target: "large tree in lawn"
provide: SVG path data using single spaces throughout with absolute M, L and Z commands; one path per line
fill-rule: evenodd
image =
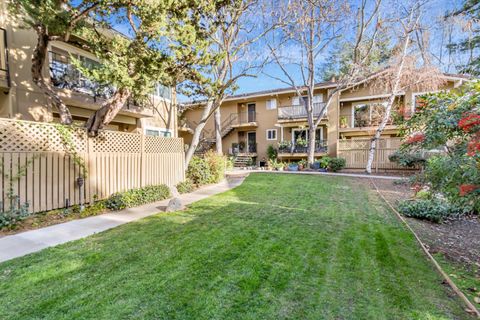
M 212 63 L 201 68 L 201 72 L 204 77 L 198 81 L 185 81 L 181 87 L 181 91 L 188 96 L 204 100 L 201 118 L 194 130 L 192 141 L 187 151 L 185 162 L 187 167 L 199 144 L 202 132 L 208 120 L 215 114 L 215 132 L 217 153 L 222 154 L 222 142 L 220 116 L 220 106 L 226 97 L 236 90 L 238 80 L 244 77 L 254 77 L 265 63 L 265 59 L 259 56 L 258 52 L 251 47 L 276 26 L 272 24 L 263 25 L 261 12 L 262 8 L 261 3 L 255 0 L 230 0 L 205 22 L 215 27 L 209 38 L 210 46 L 208 51 L 213 58 Z
M 91 51 L 103 62 L 95 68 L 84 66 L 77 60 L 77 67 L 87 76 L 100 83 L 113 85 L 114 92 L 88 120 L 86 126 L 90 135 L 94 135 L 114 118 L 129 99 L 134 99 L 135 104 L 145 102 L 158 84 L 173 86 L 186 79 L 197 81 L 203 78 L 198 67 L 210 63 L 212 55 L 206 51 L 209 46 L 208 35 L 212 28 L 204 28 L 204 22 L 222 6 L 222 1 L 193 0 L 165 1 L 125 1 L 117 1 L 117 7 L 108 8 L 106 14 L 100 13 L 94 28 L 87 27 L 83 29 L 82 36 L 87 39 Z M 116 33 L 101 32 L 109 26 L 111 16 L 115 17 L 116 21 L 128 26 L 130 38 Z
M 53 88 L 49 80 L 43 77 L 43 68 L 46 62 L 49 44 L 51 41 L 58 40 L 68 41 L 71 34 L 76 32 L 79 28 L 90 15 L 101 6 L 107 5 L 110 1 L 102 0 L 88 0 L 78 1 L 75 6 L 71 1 L 61 0 L 18 0 L 10 2 L 9 7 L 12 14 L 23 28 L 32 28 L 35 32 L 37 36 L 37 42 L 33 51 L 31 72 L 33 82 L 40 88 L 47 98 L 49 102 L 58 112 L 62 124 L 72 124 L 72 117 L 68 108 Z
M 286 12 L 286 19 L 280 32 L 276 33 L 269 43 L 270 52 L 273 60 L 280 69 L 283 76 L 270 76 L 295 88 L 296 93 L 299 97 L 306 91 L 308 99 L 304 105 L 307 114 L 309 143 L 308 144 L 308 164 L 313 163 L 315 150 L 316 130 L 327 111 L 337 93 L 351 86 L 364 80 L 362 76 L 369 74 L 372 70 L 371 55 L 376 51 L 377 37 L 381 30 L 381 20 L 379 15 L 381 0 L 377 0 L 373 3 L 366 0 L 360 2 L 353 15 L 348 14 L 352 9 L 347 1 L 319 0 L 294 0 L 281 2 L 280 8 Z M 323 56 L 328 54 L 330 47 L 339 39 L 348 44 L 349 53 L 350 61 L 347 68 L 337 81 L 335 88 L 328 91 L 326 102 L 314 113 L 314 93 L 318 70 L 323 60 Z M 352 18 L 355 32 L 353 37 L 348 37 L 347 27 Z M 296 74 L 301 74 L 301 79 L 297 80 Z M 296 53 L 291 55 L 291 50 Z

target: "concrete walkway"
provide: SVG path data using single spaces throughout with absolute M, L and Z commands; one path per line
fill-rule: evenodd
M 23 256 L 30 253 L 36 252 L 48 247 L 54 246 L 71 241 L 83 238 L 118 226 L 133 221 L 164 211 L 169 201 L 169 199 L 137 207 L 72 221 L 35 230 L 28 231 L 0 238 L 0 262 Z M 179 196 L 183 204 L 187 205 L 219 193 L 227 191 L 241 184 L 248 173 L 244 171 L 243 176 L 231 177 L 224 181 L 218 184 L 207 186 L 188 194 L 184 194 Z
M 263 173 L 286 174 L 292 174 L 315 175 L 338 176 L 352 177 L 357 178 L 371 178 L 378 179 L 395 180 L 399 180 L 406 179 L 406 177 L 396 176 L 369 175 L 367 174 L 345 173 L 324 172 L 312 171 L 276 171 L 260 170 L 252 169 L 254 170 L 244 169 L 233 169 L 235 170 L 227 171 L 227 175 L 233 176 L 245 174 L 250 173 Z

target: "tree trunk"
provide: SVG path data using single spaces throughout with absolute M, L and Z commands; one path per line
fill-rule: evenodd
M 201 119 L 200 120 L 194 131 L 191 144 L 190 145 L 185 156 L 185 169 L 187 169 L 196 149 L 197 149 L 200 139 L 201 134 L 211 113 L 211 111 L 213 107 L 213 101 L 208 101 L 202 113 Z
M 49 101 L 52 106 L 58 111 L 60 118 L 62 124 L 70 125 L 72 122 L 72 116 L 67 106 L 63 102 L 52 87 L 49 80 L 48 83 L 43 76 L 42 71 L 47 58 L 49 38 L 46 27 L 41 24 L 34 27 L 37 34 L 37 43 L 33 53 L 31 70 L 32 76 L 32 80 L 42 91 Z
M 314 126 L 310 126 L 308 131 L 309 131 L 308 151 L 308 156 L 307 161 L 309 166 L 312 165 L 313 165 L 314 161 L 315 145 L 316 133 L 316 129 Z
M 215 119 L 215 135 L 216 151 L 218 155 L 223 155 L 222 141 L 222 137 L 221 130 L 222 130 L 221 125 L 221 113 L 220 108 L 217 108 L 214 113 Z
M 86 124 L 87 131 L 90 136 L 96 136 L 99 130 L 110 123 L 118 113 L 123 107 L 131 95 L 130 91 L 126 88 L 120 88 L 115 92 L 113 96 L 104 103 L 102 105 L 88 120 Z
M 377 129 L 374 136 L 371 141 L 366 169 L 367 174 L 371 174 L 371 171 L 375 153 L 377 140 L 378 142 L 384 129 L 390 117 L 392 107 L 395 100 L 396 94 L 399 89 L 406 56 L 407 56 L 410 39 L 410 32 L 404 35 L 406 36 L 403 46 L 403 49 L 398 68 L 395 74 L 394 82 L 391 94 L 388 100 L 384 116 L 381 123 Z

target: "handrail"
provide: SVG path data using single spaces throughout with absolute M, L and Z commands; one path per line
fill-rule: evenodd
M 306 109 L 304 105 L 295 105 L 293 106 L 287 106 L 278 108 L 278 118 L 281 119 L 286 119 L 305 118 L 307 117 L 307 113 Z M 324 109 L 325 103 L 314 103 L 313 106 L 313 114 L 314 116 L 318 116 Z

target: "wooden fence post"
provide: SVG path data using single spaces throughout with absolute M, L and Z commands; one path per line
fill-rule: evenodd
M 143 134 L 141 134 L 141 138 L 140 155 L 140 187 L 144 187 L 145 185 L 145 169 L 146 165 L 145 146 L 145 135 Z

